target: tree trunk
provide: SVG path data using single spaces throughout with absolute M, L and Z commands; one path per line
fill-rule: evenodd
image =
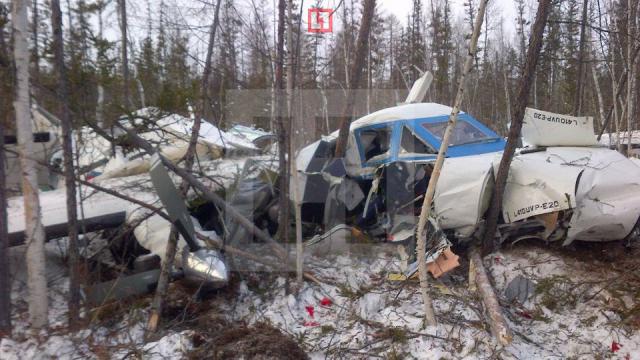
M 214 43 L 219 20 L 219 11 L 222 0 L 217 0 L 215 11 L 214 20 L 210 29 L 209 40 L 201 85 L 201 104 L 199 114 L 196 114 L 188 148 L 185 155 L 185 167 L 189 172 L 193 166 L 201 122 L 201 120 L 208 108 L 207 93 L 211 71 L 212 56 Z M 155 332 L 158 328 L 160 317 L 170 278 L 171 271 L 175 258 L 179 238 L 179 234 L 176 227 L 172 226 L 167 243 L 164 260 L 158 282 L 147 327 L 150 332 Z M 186 196 L 189 188 L 189 182 L 183 179 L 180 189 L 183 196 Z
M 129 109 L 133 106 L 129 94 L 129 77 L 128 56 L 127 23 L 126 0 L 118 0 L 118 9 L 120 13 L 121 46 L 121 59 L 123 88 L 122 99 L 122 105 L 125 109 Z
M 97 86 L 96 119 L 96 120 L 98 127 L 103 128 L 105 127 L 104 118 L 104 88 L 102 84 L 98 82 Z M 100 81 L 102 80 L 97 80 Z
M 287 152 L 288 146 L 286 121 L 283 115 L 283 111 L 284 105 L 282 95 L 284 76 L 284 47 L 285 15 L 286 5 L 285 0 L 279 0 L 278 7 L 278 17 L 277 34 L 276 57 L 275 86 L 275 104 L 276 108 L 275 113 L 276 117 L 275 122 L 278 146 L 279 164 L 279 198 L 278 235 L 280 240 L 284 243 L 288 242 L 289 236 L 289 216 L 290 212 L 288 184 L 289 180 L 287 162 Z
M 38 0 L 33 0 L 32 7 L 32 21 L 33 51 L 32 49 L 33 55 L 34 75 L 34 79 L 31 81 L 38 84 L 40 77 L 39 39 L 39 17 Z
M 628 137 L 627 150 L 627 156 L 631 156 L 632 152 L 631 140 L 632 138 L 632 123 L 635 113 L 635 86 L 636 82 L 635 71 L 635 58 L 633 50 L 635 46 L 635 35 L 637 4 L 637 0 L 628 0 L 628 11 L 627 15 L 628 19 L 627 30 L 627 71 L 628 75 L 627 88 L 627 133 Z
M 4 142 L 4 134 L 5 130 L 12 119 L 10 119 L 10 102 L 13 96 L 7 93 L 7 97 L 0 100 L 0 110 L 3 114 L 0 117 L 0 336 L 11 335 L 12 328 L 11 323 L 11 287 L 10 274 L 7 207 L 6 178 Z M 4 20 L 0 24 L 0 89 L 6 91 L 10 89 L 12 78 L 9 74 L 11 73 L 11 63 L 10 58 L 4 37 Z M 0 4 L 0 14 L 7 15 L 8 11 L 5 4 Z
M 38 330 L 47 326 L 48 320 L 48 306 L 46 272 L 44 246 L 45 234 L 41 219 L 41 213 L 39 200 L 36 161 L 31 157 L 34 152 L 32 124 L 32 115 L 30 110 L 29 77 L 28 25 L 27 14 L 27 0 L 15 0 L 13 4 L 12 19 L 14 38 L 14 58 L 16 70 L 16 93 L 14 104 L 16 119 L 17 141 L 22 173 L 22 189 L 24 201 L 26 229 L 31 229 L 25 233 L 26 251 L 26 261 L 28 274 L 29 308 L 30 321 L 33 330 Z
M 493 249 L 498 217 L 501 209 L 503 195 L 511 162 L 520 137 L 525 109 L 528 102 L 532 80 L 535 72 L 542 44 L 543 37 L 548 15 L 549 13 L 551 0 L 540 0 L 534 24 L 532 30 L 525 63 L 514 108 L 512 112 L 513 116 L 510 127 L 507 142 L 495 179 L 495 186 L 489 210 L 485 224 L 485 231 L 483 239 L 483 251 L 488 252 Z
M 502 315 L 501 308 L 483 264 L 479 248 L 475 245 L 470 252 L 470 269 L 472 269 L 475 276 L 474 280 L 478 291 L 483 301 L 484 306 L 489 319 L 492 332 L 494 336 L 501 344 L 505 346 L 512 342 L 513 335 Z
M 289 153 L 291 158 L 289 159 L 290 171 L 290 186 L 293 193 L 293 199 L 295 222 L 296 252 L 296 290 L 301 291 L 303 284 L 303 250 L 302 237 L 301 206 L 299 196 L 299 186 L 298 173 L 294 159 L 296 147 L 300 142 L 296 141 L 302 134 L 303 129 L 297 127 L 294 121 L 293 112 L 293 92 L 295 85 L 295 77 L 293 33 L 293 0 L 289 0 L 288 9 L 288 13 L 287 42 L 288 46 L 287 77 L 286 96 L 287 94 L 287 117 L 289 120 L 289 128 L 290 140 Z M 298 41 L 300 36 L 298 32 Z
M 53 35 L 53 41 L 54 63 L 57 74 L 57 92 L 59 104 L 61 108 L 61 125 L 63 141 L 64 172 L 66 195 L 66 202 L 69 232 L 68 233 L 68 251 L 70 280 L 69 289 L 69 323 L 71 327 L 78 326 L 80 302 L 80 273 L 78 243 L 77 206 L 75 174 L 72 145 L 72 125 L 68 101 L 69 91 L 67 79 L 67 74 L 64 62 L 64 48 L 62 28 L 62 15 L 59 0 L 51 0 L 51 19 Z
M 481 0 L 479 6 L 474 23 L 473 32 L 470 41 L 467 55 L 462 73 L 459 79 L 457 93 L 448 122 L 447 127 L 444 133 L 439 151 L 428 185 L 418 222 L 416 234 L 417 240 L 417 248 L 416 246 L 421 291 L 424 304 L 425 320 L 428 325 L 434 326 L 437 324 L 431 299 L 428 292 L 428 276 L 426 262 L 426 237 L 425 230 L 427 221 L 430 215 L 434 194 L 444 161 L 449 144 L 449 140 L 457 122 L 457 118 L 464 95 L 464 91 L 465 79 L 470 70 L 476 53 L 478 40 L 484 17 L 486 6 L 489 0 Z
M 347 90 L 347 96 L 345 106 L 342 115 L 335 152 L 335 158 L 343 158 L 345 155 L 349 132 L 352 117 L 355 103 L 355 93 L 354 89 L 359 86 L 362 73 L 367 52 L 367 47 L 371 26 L 371 22 L 375 12 L 376 0 L 364 0 L 361 24 L 358 34 L 356 49 L 356 53 L 349 73 L 349 87 Z
M 578 116 L 580 115 L 582 108 L 582 103 L 584 91 L 583 86 L 584 81 L 586 64 L 585 65 L 586 31 L 586 26 L 588 11 L 588 0 L 583 0 L 582 19 L 580 29 L 580 38 L 578 64 L 577 82 L 575 100 L 574 104 L 573 115 Z
M 7 207 L 5 175 L 4 131 L 5 127 L 4 119 L 0 119 L 0 337 L 6 336 L 11 334 L 11 286 L 9 256 L 9 246 L 7 216 Z M 2 30 L 0 26 L 0 35 Z
M 589 67 L 591 71 L 595 90 L 598 107 L 599 116 L 600 118 L 598 123 L 601 127 L 604 126 L 605 118 L 604 101 L 598 77 L 596 66 L 593 61 L 589 62 Z M 597 59 L 596 53 L 594 49 L 590 47 L 589 49 L 592 59 Z M 590 34 L 590 39 L 592 38 Z

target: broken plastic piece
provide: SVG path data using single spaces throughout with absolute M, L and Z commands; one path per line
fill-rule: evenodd
M 459 256 L 452 252 L 450 248 L 447 248 L 441 253 L 435 261 L 427 264 L 427 268 L 430 273 L 435 277 L 433 278 L 438 278 L 447 272 L 459 266 Z

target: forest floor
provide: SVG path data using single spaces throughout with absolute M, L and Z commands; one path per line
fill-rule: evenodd
M 84 329 L 70 332 L 66 326 L 66 291 L 68 280 L 57 241 L 47 244 L 50 294 L 50 330 L 34 336 L 27 330 L 26 275 L 21 248 L 12 249 L 14 284 L 12 293 L 14 337 L 0 340 L 0 359 L 133 358 L 157 359 L 174 358 L 310 358 L 471 359 L 478 358 L 533 359 L 563 358 L 640 359 L 640 247 L 626 248 L 620 243 L 595 244 L 579 243 L 563 248 L 537 243 L 519 243 L 485 257 L 485 265 L 490 271 L 507 320 L 514 333 L 514 342 L 503 349 L 493 341 L 477 294 L 469 290 L 467 261 L 461 257 L 461 266 L 431 286 L 439 326 L 424 328 L 422 317 L 422 304 L 417 281 L 394 282 L 387 279 L 388 274 L 398 271 L 400 264 L 395 247 L 381 245 L 364 255 L 355 250 L 341 255 L 307 259 L 306 268 L 315 274 L 319 282 L 307 282 L 297 295 L 286 293 L 287 281 L 278 273 L 259 271 L 234 273 L 230 286 L 201 298 L 194 297 L 194 290 L 177 282 L 172 284 L 163 317 L 163 328 L 156 334 L 149 335 L 144 332 L 151 296 L 137 297 L 85 315 L 92 320 Z M 535 283 L 531 297 L 522 304 L 506 302 L 504 292 L 510 281 L 520 274 Z

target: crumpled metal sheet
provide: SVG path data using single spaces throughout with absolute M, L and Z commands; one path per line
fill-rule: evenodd
M 493 178 L 491 174 L 491 168 L 495 155 L 491 153 L 473 156 L 446 158 L 434 196 L 434 202 L 435 216 L 441 228 L 446 229 L 455 229 L 456 235 L 463 238 L 471 236 L 488 207 L 493 186 Z
M 603 241 L 623 239 L 632 231 L 640 215 L 640 168 L 622 154 L 605 148 L 548 148 L 547 152 L 549 161 L 556 162 L 583 169 L 576 193 L 577 204 L 570 225 L 565 245 L 575 240 L 594 241 Z
M 536 215 L 546 214 L 569 209 L 574 210 L 565 244 L 577 239 L 589 241 L 606 241 L 623 239 L 632 231 L 640 215 L 640 167 L 621 154 L 605 148 L 591 147 L 550 147 L 543 151 L 518 155 L 513 160 L 505 190 L 502 207 L 505 223 L 512 223 Z M 442 229 L 454 230 L 457 237 L 462 238 L 471 236 L 481 221 L 487 208 L 494 182 L 491 169 L 497 170 L 500 160 L 500 153 L 475 156 L 446 159 L 434 198 L 435 215 Z
M 576 166 L 568 166 L 561 164 L 547 161 L 548 154 L 544 152 L 535 152 L 514 157 L 510 169 L 503 198 L 502 211 L 506 223 L 510 223 L 533 216 L 574 208 L 576 204 L 575 194 L 576 184 L 583 168 Z M 499 155 L 494 162 L 494 170 L 496 174 L 500 161 Z

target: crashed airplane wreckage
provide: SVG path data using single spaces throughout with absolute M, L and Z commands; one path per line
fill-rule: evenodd
M 609 241 L 638 237 L 640 212 L 640 167 L 620 153 L 598 145 L 594 134 L 592 118 L 560 115 L 527 108 L 523 130 L 524 147 L 518 150 L 510 168 L 496 237 L 502 242 L 533 238 L 549 241 L 562 241 L 565 246 L 575 240 L 590 241 Z M 351 123 L 345 159 L 332 158 L 338 134 L 334 133 L 305 147 L 297 156 L 296 164 L 301 185 L 302 217 L 305 222 L 330 228 L 338 223 L 344 223 L 383 241 L 396 242 L 414 248 L 417 216 L 452 108 L 434 103 L 408 103 L 369 114 Z M 468 114 L 460 112 L 434 198 L 434 216 L 430 220 L 431 234 L 428 238 L 428 268 L 436 278 L 457 265 L 457 257 L 450 250 L 451 242 L 472 242 L 480 236 L 495 182 L 494 175 L 500 162 L 505 140 Z M 414 275 L 418 268 L 415 263 L 404 272 L 406 276 Z M 315 246 L 332 237 L 317 237 Z
M 201 204 L 192 190 L 185 200 L 174 185 L 177 177 L 169 175 L 159 156 L 174 162 L 180 161 L 186 152 L 194 120 L 174 114 L 165 114 L 154 108 L 143 109 L 120 121 L 121 128 L 111 134 L 116 140 L 116 148 L 92 129 L 84 128 L 79 130 L 82 143 L 76 144 L 82 176 L 93 184 L 112 193 L 94 189 L 86 182 L 78 190 L 78 231 L 83 234 L 83 256 L 88 259 L 107 258 L 106 265 L 127 265 L 126 277 L 93 285 L 85 292 L 89 303 L 99 304 L 108 299 L 116 299 L 149 291 L 158 281 L 160 260 L 164 258 L 167 240 L 173 224 L 181 234 L 172 278 L 183 278 L 206 289 L 218 288 L 226 285 L 230 272 L 221 253 L 208 247 L 199 237 L 204 236 L 221 242 L 218 234 L 225 233 L 218 222 L 231 220 L 217 214 L 209 204 Z M 276 164 L 268 147 L 261 149 L 252 139 L 237 131 L 233 134 L 202 121 L 196 149 L 200 171 L 192 173 L 212 191 L 220 191 L 242 185 L 236 183 L 237 178 L 248 178 L 272 171 Z M 56 178 L 56 170 L 40 176 L 46 180 L 40 186 L 55 188 L 40 194 L 42 219 L 47 240 L 67 236 L 68 226 L 64 186 L 54 186 L 64 179 Z M 24 210 L 22 197 L 13 197 L 8 200 L 8 225 L 10 246 L 22 245 L 25 233 Z M 54 120 L 38 129 L 49 131 L 51 136 L 46 137 L 49 157 L 40 159 L 44 163 L 49 162 L 49 167 L 41 166 L 40 171 L 55 169 L 60 155 L 54 142 L 48 140 L 57 138 L 60 130 Z M 127 142 L 124 129 L 133 130 L 156 149 L 157 154 L 149 155 Z M 236 223 L 226 224 L 228 238 L 236 238 L 240 232 Z M 251 130 L 252 137 L 263 139 L 271 137 L 268 133 L 243 127 L 245 133 Z M 148 204 L 167 213 L 164 217 L 139 204 Z M 237 194 L 232 192 L 228 197 L 230 202 L 237 203 Z M 184 200 L 197 202 L 188 208 Z M 242 214 L 250 218 L 250 212 Z
M 328 249 L 333 241 L 345 241 L 345 236 L 332 236 L 338 232 L 346 233 L 356 239 L 371 239 L 405 245 L 413 255 L 417 217 L 451 109 L 444 105 L 420 102 L 426 88 L 417 83 L 404 104 L 372 113 L 351 123 L 345 159 L 333 158 L 337 132 L 300 149 L 295 159 L 300 189 L 299 195 L 307 250 Z M 517 153 L 512 163 L 506 188 L 497 235 L 500 242 L 534 238 L 568 244 L 575 240 L 606 241 L 637 237 L 640 214 L 640 167 L 619 153 L 596 144 L 591 118 L 565 116 L 528 108 L 523 129 L 523 147 Z M 85 233 L 130 225 L 133 229 L 127 239 L 151 253 L 134 259 L 155 258 L 155 268 L 130 275 L 128 281 L 116 280 L 95 285 L 92 297 L 96 302 L 147 291 L 158 278 L 158 260 L 163 258 L 172 222 L 181 232 L 175 276 L 203 282 L 214 288 L 226 285 L 229 268 L 222 253 L 207 248 L 195 235 L 203 233 L 237 247 L 250 245 L 254 236 L 211 204 L 188 209 L 157 155 L 149 156 L 136 149 L 118 148 L 114 158 L 109 143 L 90 130 L 83 128 L 80 161 L 86 175 L 100 185 L 149 204 L 161 204 L 169 215 L 170 221 L 124 199 L 100 192 L 87 196 L 84 186 L 81 231 Z M 468 114 L 460 113 L 434 198 L 434 216 L 429 221 L 427 265 L 435 278 L 458 265 L 457 257 L 450 249 L 452 243 L 469 243 L 480 235 L 494 185 L 494 177 L 505 143 L 503 138 Z M 277 164 L 273 156 L 263 156 L 250 141 L 203 123 L 197 149 L 202 171 L 198 178 L 211 189 L 234 189 L 226 194 L 228 204 L 262 231 L 273 234 L 277 228 L 278 199 L 273 172 Z M 176 115 L 158 117 L 145 109 L 139 117 L 147 122 L 123 125 L 132 128 L 148 127 L 139 135 L 154 145 L 165 158 L 177 162 L 184 154 L 193 121 Z M 41 193 L 43 216 L 48 238 L 65 236 L 67 224 L 63 189 Z M 20 244 L 25 230 L 20 197 L 9 201 L 9 228 L 12 245 Z M 230 176 L 220 166 L 243 169 L 240 175 Z M 405 271 L 405 276 L 412 276 L 417 268 L 414 262 Z M 141 190 L 131 185 L 136 183 L 147 186 Z M 242 128 L 234 134 L 254 132 Z M 243 154 L 241 158 L 232 158 L 234 154 Z M 194 200 L 191 193 L 186 200 Z

